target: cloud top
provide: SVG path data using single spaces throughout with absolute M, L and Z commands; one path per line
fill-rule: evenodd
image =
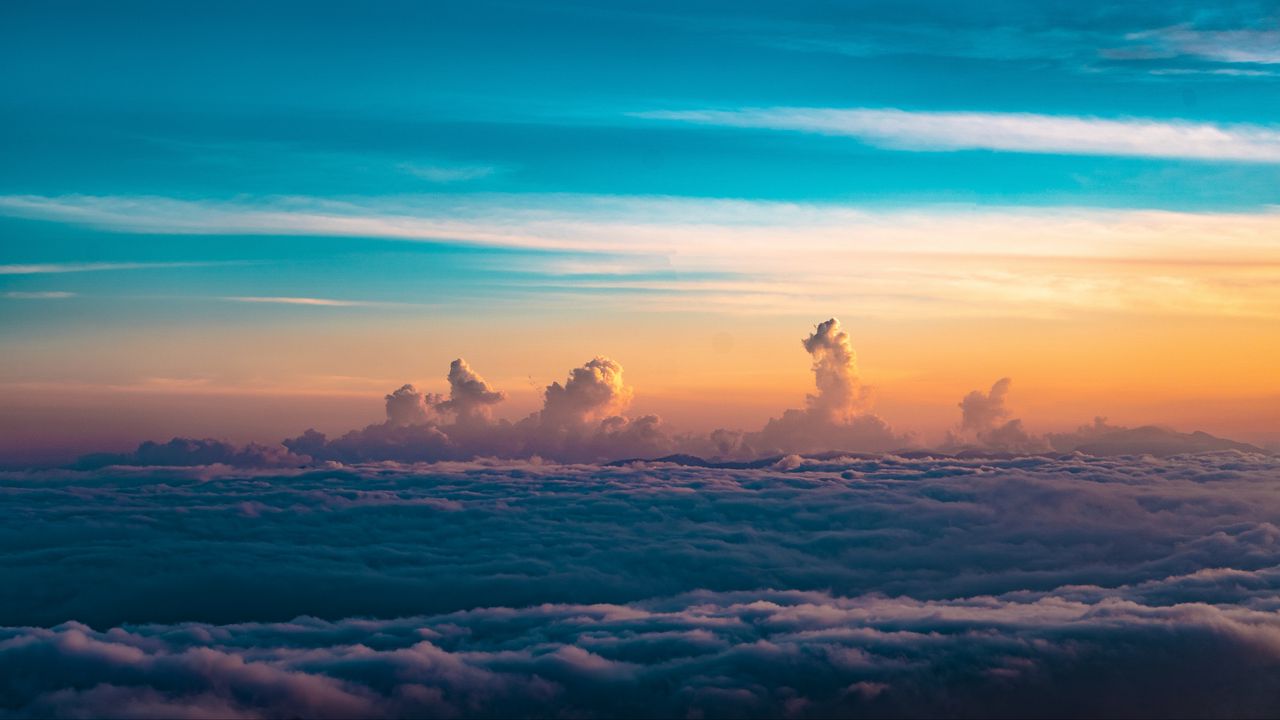
M 1179 458 L 1001 457 L 840 457 L 757 468 L 699 468 L 658 462 L 613 467 L 496 461 L 253 472 L 201 468 L 0 474 L 0 517 L 22 517 L 21 526 L 0 527 L 0 606 L 6 610 L 0 633 L 0 712 L 14 716 L 314 717 L 673 716 L 915 717 L 954 714 L 1026 716 L 1046 709 L 1076 717 L 1142 714 L 1272 716 L 1280 709 L 1271 688 L 1280 653 L 1275 597 L 1280 591 L 1275 457 L 1228 451 Z

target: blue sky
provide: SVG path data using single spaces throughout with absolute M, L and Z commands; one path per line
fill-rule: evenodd
M 337 336 L 375 321 L 439 332 L 450 322 L 553 326 L 593 315 L 585 331 L 610 341 L 641 314 L 680 311 L 691 325 L 753 315 L 814 321 L 837 313 L 868 322 L 927 323 L 938 314 L 968 318 L 1079 319 L 1082 313 L 1123 314 L 1138 320 L 1274 319 L 1276 304 L 1257 275 L 1140 275 L 1026 265 L 1045 258 L 1276 267 L 1273 207 L 1280 199 L 1280 25 L 1269 3 L 913 2 L 795 3 L 123 3 L 13 1 L 0 10 L 0 325 L 15 351 L 0 371 L 9 386 L 85 378 L 66 358 L 68 346 L 91 354 L 108 332 L 318 326 Z M 945 257 L 1017 258 L 1022 265 L 958 272 Z M 930 260 L 862 262 L 863 242 L 882 254 L 899 246 Z M 126 364 L 90 370 L 119 385 L 147 379 Z M 233 376 L 175 361 L 163 377 Z M 848 272 L 803 279 L 837 264 Z M 513 364 L 494 375 L 525 377 Z

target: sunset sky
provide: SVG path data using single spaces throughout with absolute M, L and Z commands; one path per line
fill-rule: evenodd
M 498 414 L 515 420 L 538 408 L 544 386 L 598 354 L 617 360 L 635 391 L 634 409 L 688 430 L 753 426 L 802 401 L 814 382 L 801 340 L 827 317 L 841 318 L 878 415 L 930 443 L 957 424 L 963 395 L 1011 376 L 1010 404 L 1035 432 L 1071 429 L 1101 415 L 1127 425 L 1156 423 L 1275 447 L 1280 436 L 1280 29 L 1258 21 L 1266 4 L 988 2 L 979 5 L 898 1 L 850 5 L 721 3 L 377 3 L 367 13 L 323 3 L 17 3 L 4 7 L 0 36 L 0 464 L 50 461 L 177 435 L 267 441 L 315 427 L 330 434 L 382 419 L 384 395 L 407 382 L 440 393 L 452 359 L 461 357 L 510 398 Z

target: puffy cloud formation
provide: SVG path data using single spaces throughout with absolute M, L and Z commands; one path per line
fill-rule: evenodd
M 962 409 L 961 431 L 976 434 L 990 431 L 1001 421 L 1008 417 L 1009 412 L 1005 405 L 1005 401 L 1011 382 L 1011 378 L 1005 377 L 996 381 L 986 394 L 976 389 L 964 397 L 958 406 Z
M 958 404 L 963 414 L 958 430 L 949 434 L 946 445 L 950 447 L 969 444 L 1004 452 L 1036 453 L 1048 450 L 1050 445 L 1041 438 L 1032 436 L 1025 429 L 1020 419 L 1008 419 L 1011 413 L 1005 404 L 1011 382 L 1011 378 L 1005 377 L 996 381 L 986 394 L 979 390 L 970 391 Z
M 0 473 L 0 559 L 0 716 L 315 717 L 674 716 L 1275 716 L 1280 709 L 1273 678 L 1280 668 L 1279 457 L 1229 451 L 1171 458 L 869 456 L 795 460 L 773 468 L 707 468 L 661 463 L 603 466 L 489 462 L 252 472 L 158 469 Z
M 756 431 L 722 428 L 705 435 L 669 433 L 658 416 L 629 417 L 625 413 L 635 392 L 624 382 L 622 364 L 601 355 L 570 371 L 564 383 L 554 382 L 545 388 L 542 409 L 517 422 L 493 418 L 492 409 L 506 398 L 460 358 L 450 363 L 448 399 L 405 385 L 385 397 L 387 421 L 331 438 L 313 429 L 273 447 L 254 445 L 238 448 L 222 441 L 176 438 L 165 444 L 144 443 L 134 453 L 93 455 L 82 458 L 77 466 L 226 464 L 243 467 L 267 467 L 308 463 L 424 462 L 469 460 L 482 457 L 547 459 L 562 462 L 604 462 L 623 459 L 694 455 L 721 461 L 744 461 L 795 454 L 898 451 L 916 444 L 910 433 L 898 433 L 870 410 L 870 389 L 862 383 L 849 335 L 834 317 L 817 325 L 801 344 L 811 356 L 816 392 L 808 395 L 805 408 L 788 409 Z M 974 390 L 961 400 L 962 420 L 941 447 L 948 451 L 1015 453 L 1082 452 L 1099 455 L 1148 454 L 1161 455 L 1231 449 L 1253 451 L 1257 448 L 1200 433 L 1184 434 L 1152 427 L 1132 429 L 1097 423 L 1074 432 L 1043 437 L 1030 434 L 1005 406 L 1011 380 L 1003 377 L 986 392 Z
M 504 400 L 505 396 L 502 392 L 492 389 L 482 377 L 472 370 L 465 360 L 460 358 L 452 361 L 448 375 L 450 389 L 449 400 L 438 403 L 437 407 L 441 410 L 455 413 L 459 423 L 475 423 L 489 420 L 492 406 Z
M 718 450 L 728 447 L 728 452 L 719 452 L 720 456 L 745 458 L 776 454 L 833 451 L 885 451 L 903 448 L 911 444 L 911 438 L 896 433 L 879 417 L 869 412 L 870 390 L 862 384 L 857 370 L 856 359 L 848 333 L 842 329 L 839 320 L 833 318 L 819 324 L 811 335 L 803 340 L 803 347 L 811 354 L 817 392 L 808 396 L 806 409 L 787 409 L 781 416 L 769 420 L 760 432 L 732 435 L 722 430 L 718 436 L 713 436 L 711 444 Z
M 677 435 L 667 432 L 658 416 L 629 417 L 625 413 L 635 393 L 624 381 L 621 363 L 599 356 L 570 371 L 566 380 L 545 387 L 543 409 L 518 422 L 493 420 L 490 409 L 505 398 L 459 358 L 452 363 L 449 374 L 449 400 L 419 393 L 409 384 L 387 397 L 387 421 L 331 440 L 313 430 L 282 443 L 290 452 L 320 460 L 353 463 L 386 460 L 405 462 L 472 459 L 478 457 L 543 458 L 567 462 L 593 462 L 688 453 L 724 459 L 751 459 L 772 454 L 829 451 L 885 451 L 910 445 L 909 437 L 894 433 L 883 420 L 866 411 L 870 393 L 860 380 L 850 339 L 835 318 L 819 324 L 802 345 L 812 355 L 816 389 L 805 408 L 788 410 L 756 432 L 722 429 L 707 435 Z
M 634 392 L 622 382 L 622 365 L 608 358 L 596 357 L 581 367 L 572 370 L 564 386 L 555 381 L 546 388 L 544 408 L 539 419 L 542 423 L 555 426 L 578 425 L 620 414 L 628 407 Z
M 839 320 L 833 318 L 819 324 L 811 335 L 803 341 L 803 348 L 812 355 L 817 394 L 808 396 L 809 408 L 815 413 L 833 422 L 847 422 L 868 402 L 869 389 L 862 386 L 856 364 L 856 357 L 847 332 L 842 329 Z
M 440 402 L 438 396 L 421 394 L 412 384 L 406 384 L 385 397 L 387 420 L 388 425 L 397 426 L 419 425 L 427 423 L 432 416 L 434 406 Z
M 659 455 L 671 452 L 676 441 L 661 428 L 661 420 L 655 416 L 632 418 L 622 415 L 634 393 L 623 381 L 623 366 L 609 358 L 598 357 L 571 371 L 565 383 L 554 382 L 545 388 L 543 409 L 517 422 L 493 419 L 490 409 L 505 398 L 460 358 L 452 362 L 448 376 L 450 391 L 448 399 L 420 394 L 409 384 L 387 397 L 387 421 L 331 439 L 313 430 L 282 442 L 287 450 L 321 461 L 352 463 L 379 461 L 417 462 L 472 459 L 478 457 L 529 458 L 538 457 L 567 462 L 593 462 L 637 455 Z
M 952 452 L 959 450 L 986 450 L 1007 453 L 1079 452 L 1096 456 L 1150 455 L 1165 457 L 1181 454 L 1234 450 L 1248 452 L 1264 452 L 1258 447 L 1217 437 L 1204 432 L 1184 433 L 1153 426 L 1130 428 L 1108 424 L 1104 418 L 1095 418 L 1093 424 L 1082 426 L 1072 433 L 1052 433 L 1042 437 L 1030 434 L 1019 419 L 1009 419 L 1010 412 L 1005 404 L 1011 382 L 1008 377 L 997 380 L 987 393 L 976 390 L 969 393 L 959 403 L 962 413 L 961 422 L 954 431 L 949 432 L 943 448 Z

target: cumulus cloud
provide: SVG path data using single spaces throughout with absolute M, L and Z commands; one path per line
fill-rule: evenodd
M 957 430 L 949 434 L 945 445 L 949 447 L 972 445 L 999 451 L 1030 453 L 1046 451 L 1050 447 L 1043 439 L 1029 434 L 1020 419 L 1008 417 L 1012 413 L 1005 405 L 1012 379 L 1005 377 L 996 381 L 986 393 L 979 390 L 970 391 L 959 403 L 962 414 L 961 421 Z
M 623 383 L 621 365 L 609 358 L 597 357 L 582 366 L 572 370 L 564 385 L 554 382 L 546 388 L 544 406 L 540 418 L 543 422 L 553 425 L 576 425 L 619 414 L 629 405 L 634 391 Z
M 762 716 L 1117 715 L 1275 716 L 1280 702 L 1272 687 L 1280 653 L 1277 457 L 1228 451 L 1174 458 L 872 456 L 792 459 L 771 468 L 701 468 L 655 462 L 613 467 L 499 461 L 208 474 L 196 470 L 0 473 L 0 516 L 23 519 L 1 527 L 0 715 L 173 717 Z
M 721 428 L 706 434 L 672 432 L 656 414 L 637 417 L 626 414 L 635 390 L 625 383 L 622 364 L 601 355 L 570 371 L 565 381 L 546 385 L 541 409 L 520 420 L 495 419 L 493 410 L 506 398 L 463 359 L 453 360 L 448 371 L 448 398 L 405 384 L 385 397 L 386 421 L 331 438 L 313 429 L 273 446 L 254 445 L 238 448 L 220 441 L 176 438 L 165 444 L 146 442 L 132 453 L 85 456 L 78 462 L 81 467 L 112 465 L 196 465 L 217 463 L 243 467 L 268 467 L 304 463 L 427 462 L 468 460 L 481 457 L 546 459 L 561 462 L 604 462 L 629 459 L 686 456 L 695 464 L 704 459 L 736 462 L 830 452 L 891 452 L 918 446 L 912 434 L 896 431 L 871 410 L 871 389 L 861 381 L 850 335 L 835 317 L 818 324 L 800 343 L 811 356 L 815 391 L 807 395 L 805 407 L 787 409 L 757 430 Z M 1199 433 L 1185 434 L 1153 427 L 1131 429 L 1098 423 L 1067 433 L 1044 437 L 1031 434 L 1006 406 L 1011 380 L 1003 377 L 986 392 L 975 390 L 961 400 L 962 419 L 940 448 L 944 450 L 1016 453 L 1079 452 L 1104 455 L 1137 454 L 1167 455 L 1228 449 L 1256 451 L 1255 447 Z
M 625 381 L 621 363 L 601 355 L 570 371 L 565 381 L 546 385 L 542 409 L 517 422 L 493 419 L 491 410 L 505 398 L 461 359 L 453 361 L 449 373 L 449 399 L 420 393 L 408 384 L 387 397 L 388 422 L 348 433 L 331 441 L 315 430 L 282 442 L 289 451 L 321 461 L 342 462 L 464 460 L 479 457 L 527 458 L 536 457 L 567 462 L 593 462 L 684 453 L 742 460 L 773 454 L 828 451 L 884 451 L 910 445 L 910 438 L 895 432 L 869 410 L 870 390 L 861 382 L 850 337 L 835 318 L 819 324 L 801 343 L 812 358 L 816 392 L 808 396 L 805 409 L 789 409 L 757 431 L 719 429 L 707 435 L 671 433 L 657 415 L 633 417 L 626 414 L 635 392 Z
M 856 364 L 856 358 L 848 333 L 844 331 L 837 319 L 833 318 L 819 324 L 813 333 L 803 341 L 804 349 L 812 355 L 817 394 L 808 396 L 809 407 L 814 412 L 833 422 L 846 422 L 865 406 L 869 395 L 869 389 L 862 386 Z
M 439 409 L 455 413 L 460 423 L 470 423 L 487 421 L 490 417 L 490 408 L 504 400 L 505 396 L 502 392 L 492 389 L 485 380 L 470 367 L 464 359 L 459 358 L 452 361 L 448 375 L 448 380 L 450 387 L 450 396 L 448 400 L 438 403 Z
M 838 450 L 849 451 L 886 451 L 910 445 L 910 437 L 897 434 L 882 419 L 870 412 L 870 389 L 861 382 L 850 338 L 837 319 L 833 318 L 819 324 L 802 343 L 805 350 L 811 354 L 816 393 L 808 395 L 805 409 L 788 409 L 780 416 L 769 420 L 759 432 L 738 434 L 732 442 L 725 430 L 713 436 L 712 443 L 717 448 L 731 447 L 725 456 L 740 457 Z
M 406 384 L 385 397 L 386 406 L 387 424 L 396 426 L 419 425 L 426 424 L 431 417 L 433 407 L 441 402 L 437 396 L 421 394 L 412 384 Z

